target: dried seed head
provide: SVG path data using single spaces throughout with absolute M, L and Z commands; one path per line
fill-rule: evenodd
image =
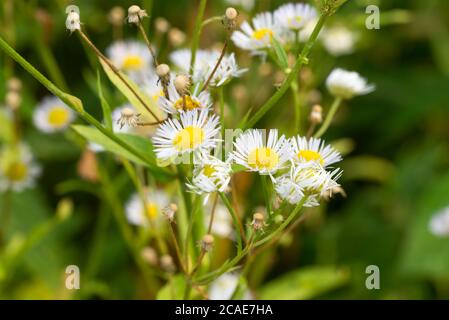
M 205 234 L 200 242 L 201 249 L 207 252 L 211 250 L 213 248 L 214 242 L 214 238 L 212 235 L 208 234 Z
M 172 203 L 170 204 L 164 208 L 163 209 L 163 215 L 171 222 L 175 221 L 174 220 L 175 214 L 177 212 L 178 208 L 178 206 L 174 203 Z
M 17 92 L 21 91 L 22 87 L 22 83 L 20 79 L 13 77 L 14 78 L 10 78 L 7 82 L 7 90 L 9 91 L 13 91 Z
M 114 6 L 110 11 L 108 17 L 109 22 L 113 25 L 116 26 L 122 26 L 125 18 L 125 11 L 122 7 L 118 6 Z
M 14 91 L 9 91 L 6 95 L 5 100 L 7 107 L 11 109 L 13 111 L 17 110 L 19 108 L 22 101 L 21 95 L 18 92 Z
M 322 123 L 323 119 L 322 114 L 323 108 L 319 105 L 317 104 L 313 106 L 311 112 L 309 116 L 309 121 L 313 124 L 318 124 Z
M 122 109 L 120 117 L 117 121 L 117 124 L 122 128 L 126 125 L 130 127 L 136 127 L 138 124 L 138 122 L 140 114 L 136 114 L 134 110 L 132 108 L 126 107 Z
M 67 16 L 66 23 L 66 28 L 72 33 L 77 30 L 79 30 L 81 29 L 80 24 L 80 17 L 79 13 L 74 10 L 70 10 Z
M 177 75 L 174 81 L 174 85 L 178 93 L 182 96 L 188 94 L 190 91 L 191 84 L 191 80 L 189 76 L 184 74 L 181 74 Z
M 142 10 L 139 6 L 135 5 L 131 6 L 130 6 L 128 10 L 128 18 L 127 16 L 128 23 L 133 24 L 139 24 L 141 19 L 148 16 L 145 10 Z
M 170 43 L 173 47 L 177 47 L 181 45 L 185 42 L 186 38 L 186 34 L 177 28 L 173 28 L 169 30 L 168 37 Z
M 172 273 L 173 273 L 176 271 L 176 267 L 174 263 L 173 258 L 169 255 L 165 255 L 160 258 L 160 262 L 161 268 L 167 272 Z
M 159 64 L 156 68 L 156 72 L 159 77 L 165 77 L 169 75 L 170 71 L 170 67 L 166 64 Z
M 156 17 L 154 24 L 156 31 L 160 33 L 164 33 L 168 32 L 169 28 L 170 28 L 170 24 L 166 19 L 162 17 L 158 17 L 157 19 Z
M 262 230 L 265 225 L 264 221 L 265 219 L 264 215 L 261 213 L 256 213 L 253 215 L 253 219 L 251 225 L 255 231 Z
M 153 266 L 157 265 L 158 261 L 158 255 L 156 251 L 156 250 L 151 247 L 146 247 L 142 249 L 141 254 L 142 258 L 150 265 Z

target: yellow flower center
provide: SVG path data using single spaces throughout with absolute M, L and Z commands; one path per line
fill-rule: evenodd
M 203 169 L 203 174 L 206 176 L 210 178 L 216 171 L 214 167 L 211 165 L 205 165 Z
M 157 204 L 151 202 L 146 204 L 146 214 L 148 218 L 152 220 L 156 218 L 158 216 L 158 212 L 159 212 Z
M 322 157 L 318 152 L 310 150 L 300 150 L 297 155 L 299 159 L 304 159 L 306 162 L 311 161 L 316 161 L 320 163 L 322 166 L 324 163 L 324 161 Z
M 180 151 L 184 151 L 190 149 L 192 149 L 203 142 L 205 137 L 204 130 L 198 127 L 189 126 L 178 132 L 173 141 L 174 146 Z
M 251 151 L 248 156 L 248 164 L 255 168 L 265 169 L 270 170 L 277 166 L 279 162 L 279 155 L 274 151 L 270 148 L 263 147 L 261 148 L 257 148 Z
M 187 96 L 182 97 L 175 102 L 174 107 L 177 109 L 191 110 L 195 109 L 200 108 L 202 107 L 199 102 L 194 99 L 190 96 L 186 95 Z
M 296 17 L 290 18 L 288 20 L 288 25 L 290 25 L 290 26 L 295 23 L 300 23 L 302 21 L 302 17 L 298 16 L 294 16 Z
M 49 124 L 55 127 L 60 127 L 65 125 L 69 120 L 69 115 L 70 117 L 69 111 L 65 107 L 59 106 L 55 106 L 49 111 L 48 116 L 48 120 Z
M 256 39 L 257 40 L 262 40 L 266 38 L 267 36 L 271 41 L 271 39 L 273 36 L 273 31 L 270 29 L 266 28 L 262 28 L 253 32 L 252 37 Z
M 17 162 L 9 165 L 6 171 L 6 175 L 10 181 L 15 182 L 22 181 L 26 177 L 28 170 L 28 168 L 26 164 L 22 162 Z
M 135 55 L 129 55 L 123 60 L 123 64 L 122 67 L 124 70 L 131 71 L 135 71 L 139 70 L 143 68 L 144 63 L 143 59 L 139 56 Z

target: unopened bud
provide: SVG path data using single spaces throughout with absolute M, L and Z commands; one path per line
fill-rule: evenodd
M 170 67 L 166 64 L 159 64 L 156 69 L 156 72 L 159 77 L 166 77 L 170 72 Z
M 157 265 L 158 261 L 158 256 L 156 250 L 151 247 L 146 247 L 142 249 L 141 254 L 142 258 L 150 265 L 153 266 Z
M 318 124 L 322 123 L 323 119 L 322 114 L 323 108 L 319 105 L 317 104 L 313 106 L 309 117 L 309 121 L 314 124 Z
M 261 213 L 256 213 L 253 215 L 253 219 L 251 225 L 255 231 L 262 230 L 265 225 L 264 221 L 265 219 L 264 215 Z
M 208 234 L 207 234 L 205 235 L 204 235 L 200 243 L 201 249 L 207 252 L 211 250 L 212 250 L 214 243 L 214 238 L 212 235 Z
M 113 25 L 116 26 L 122 26 L 125 18 L 125 11 L 122 7 L 118 6 L 114 6 L 110 11 L 108 17 L 109 22 Z
M 158 17 L 157 19 L 156 17 L 154 24 L 156 31 L 160 33 L 164 33 L 168 32 L 169 28 L 170 28 L 170 24 L 166 19 L 162 17 Z
M 178 208 L 178 206 L 174 203 L 172 203 L 170 204 L 164 208 L 163 209 L 163 215 L 171 222 L 175 221 L 174 220 L 175 214 L 177 212 Z
M 191 85 L 191 81 L 189 76 L 188 75 L 180 74 L 181 75 L 177 75 L 174 81 L 174 85 L 178 93 L 182 96 L 188 94 L 190 90 Z
M 129 7 L 128 12 L 128 19 L 127 17 L 128 23 L 135 24 L 139 24 L 141 19 L 148 16 L 145 10 L 142 10 L 139 6 L 135 5 Z
M 168 34 L 168 38 L 170 43 L 173 47 L 177 47 L 182 45 L 185 42 L 186 38 L 185 33 L 180 30 L 177 28 L 171 28 Z
M 13 91 L 17 92 L 21 91 L 22 87 L 22 83 L 20 79 L 13 77 L 14 78 L 10 78 L 7 82 L 7 87 L 8 91 Z
M 14 111 L 18 109 L 19 108 L 22 101 L 21 95 L 18 92 L 14 91 L 9 91 L 6 95 L 5 100 L 6 104 L 10 109 Z
M 173 258 L 169 255 L 165 255 L 161 257 L 160 262 L 161 268 L 167 272 L 172 273 L 173 273 L 176 271 L 176 267 L 174 263 Z
M 231 7 L 230 7 L 226 9 L 224 18 L 223 20 L 224 24 L 229 31 L 233 30 L 236 28 L 237 22 L 238 13 L 236 9 Z

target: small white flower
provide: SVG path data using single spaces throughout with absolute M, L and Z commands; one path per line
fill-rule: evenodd
M 253 9 L 255 2 L 255 0 L 224 0 L 229 4 L 239 6 L 243 8 L 247 11 L 251 11 Z
M 41 168 L 34 160 L 33 154 L 27 145 L 23 144 L 20 144 L 16 146 L 4 146 L 0 152 L 0 192 L 2 192 L 9 189 L 15 192 L 20 192 L 35 185 L 35 180 L 41 173 Z
M 264 54 L 264 50 L 270 48 L 273 37 L 279 37 L 280 31 L 280 27 L 275 20 L 271 12 L 264 12 L 255 16 L 252 20 L 252 26 L 246 21 L 242 23 L 241 28 L 242 31 L 234 31 L 231 37 L 232 40 L 236 46 L 242 49 L 250 51 L 254 54 L 259 55 Z
M 79 30 L 81 29 L 80 22 L 80 17 L 79 13 L 73 10 L 72 10 L 68 13 L 66 21 L 66 28 L 72 33 L 77 30 Z
M 445 237 L 449 236 L 449 207 L 446 207 L 441 210 L 432 216 L 429 222 L 429 223 L 428 227 L 430 232 L 434 235 L 438 237 Z
M 355 33 L 345 27 L 341 26 L 337 26 L 330 28 L 326 28 L 322 33 L 320 38 L 324 46 L 328 52 L 335 56 L 338 56 L 350 54 L 354 52 L 354 48 L 357 38 Z
M 339 152 L 329 145 L 326 145 L 324 141 L 318 138 L 309 138 L 298 136 L 291 139 L 291 141 L 295 155 L 294 160 L 299 163 L 315 162 L 319 164 L 324 168 L 325 168 L 334 163 L 341 161 L 342 158 Z
M 333 70 L 326 80 L 326 85 L 330 93 L 335 96 L 344 99 L 350 99 L 354 97 L 354 96 L 367 94 L 375 90 L 375 86 L 368 84 L 366 79 L 362 77 L 356 72 L 347 71 L 339 68 Z
M 150 52 L 145 44 L 137 41 L 116 41 L 106 49 L 107 57 L 111 60 L 114 66 L 128 75 L 135 81 L 142 81 L 145 74 L 152 72 L 152 65 L 153 61 Z
M 208 155 L 204 156 L 200 156 L 198 162 L 195 166 L 191 183 L 186 184 L 192 192 L 199 194 L 210 193 L 218 191 L 219 192 L 224 192 L 228 187 L 231 177 L 231 166 L 229 162 L 224 162 L 213 156 Z
M 193 69 L 193 81 L 196 83 L 205 82 L 213 70 L 220 56 L 220 52 L 215 50 L 198 50 L 196 55 L 195 62 Z M 232 54 L 224 56 L 213 77 L 210 83 L 211 86 L 220 86 L 228 82 L 233 78 L 241 76 L 248 69 L 239 69 L 235 58 L 235 54 L 233 52 Z M 177 68 L 182 72 L 188 74 L 190 70 L 191 50 L 185 49 L 181 49 L 175 51 L 170 54 L 170 59 Z
M 224 238 L 228 238 L 232 240 L 234 239 L 234 231 L 232 218 L 225 205 L 218 201 L 215 208 L 214 217 L 212 224 L 211 233 Z M 204 219 L 204 225 L 207 230 L 210 222 L 212 206 L 211 201 L 208 201 L 208 205 L 206 207 L 206 213 Z
M 169 96 L 169 100 L 165 96 L 161 96 L 158 101 L 161 109 L 167 113 L 174 114 L 185 111 L 198 110 L 209 110 L 212 105 L 211 95 L 207 91 L 203 91 L 197 95 L 198 86 L 192 95 L 181 96 L 176 89 L 172 81 L 168 87 Z
M 133 24 L 138 24 L 142 18 L 143 19 L 144 17 L 148 17 L 148 15 L 145 10 L 141 9 L 139 6 L 135 5 L 131 6 L 130 6 L 128 10 L 128 15 L 127 19 L 128 23 Z
M 240 275 L 237 273 L 225 273 L 213 281 L 210 286 L 208 292 L 209 296 L 209 300 L 230 300 L 234 292 L 238 285 Z M 251 294 L 248 289 L 244 294 L 243 300 L 248 300 L 252 298 Z
M 287 3 L 278 8 L 274 13 L 275 18 L 280 25 L 285 28 L 293 31 L 297 31 L 305 27 L 309 22 L 317 17 L 317 13 L 316 9 L 311 6 L 307 4 L 299 3 Z
M 75 112 L 71 109 L 63 102 L 58 98 L 54 96 L 48 96 L 43 99 L 35 108 L 33 114 L 33 121 L 36 128 L 43 132 L 48 133 L 52 133 L 65 130 L 75 119 Z
M 199 153 L 206 152 L 214 147 L 221 140 L 216 137 L 220 130 L 219 119 L 214 115 L 209 117 L 207 109 L 195 110 L 180 113 L 180 120 L 176 119 L 169 119 L 162 123 L 156 132 L 153 141 L 158 160 L 170 160 L 177 156 L 192 152 Z
M 150 222 L 157 224 L 159 222 L 163 221 L 163 209 L 170 204 L 169 198 L 165 192 L 161 190 L 147 190 L 145 194 L 145 202 L 139 194 L 133 194 L 128 201 L 125 208 L 127 220 L 131 224 L 146 227 L 150 226 Z
M 250 171 L 258 172 L 263 175 L 269 174 L 269 176 L 285 166 L 287 162 L 291 160 L 293 156 L 292 147 L 290 143 L 284 136 L 278 137 L 278 130 L 270 130 L 265 144 L 262 132 L 256 129 L 251 129 L 238 136 L 234 144 L 235 148 L 232 154 L 232 159 L 237 163 L 244 166 Z

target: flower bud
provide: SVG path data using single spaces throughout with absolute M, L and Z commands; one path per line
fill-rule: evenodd
M 168 32 L 169 28 L 170 28 L 170 24 L 166 19 L 162 17 L 158 17 L 157 19 L 156 17 L 154 24 L 156 31 L 163 34 L 167 32 Z
M 212 235 L 208 234 L 205 234 L 200 242 L 201 249 L 207 252 L 211 250 L 212 250 L 214 243 L 214 238 Z
M 170 67 L 166 64 L 159 64 L 156 68 L 156 72 L 159 77 L 166 77 L 170 72 Z
M 261 213 L 256 213 L 253 215 L 253 219 L 251 225 L 255 231 L 262 230 L 265 225 L 264 221 L 265 219 L 264 215 Z
M 169 255 L 165 255 L 161 257 L 160 262 L 161 268 L 165 271 L 170 273 L 174 273 L 176 271 L 176 267 L 174 263 L 173 258 Z
M 14 77 L 9 79 L 8 78 L 7 85 L 7 90 L 9 91 L 13 91 L 17 92 L 21 91 L 22 87 L 22 83 L 20 79 Z
M 181 45 L 185 42 L 186 38 L 185 33 L 180 30 L 177 28 L 171 28 L 168 34 L 168 38 L 170 43 L 173 47 L 177 47 Z
M 238 13 L 236 9 L 231 7 L 230 7 L 226 9 L 225 14 L 223 21 L 224 24 L 226 28 L 230 31 L 234 30 L 236 28 L 237 22 Z
M 322 114 L 323 108 L 319 105 L 317 104 L 313 106 L 311 112 L 309 116 L 309 121 L 313 124 L 318 124 L 322 123 L 323 119 Z
M 125 11 L 122 7 L 118 6 L 114 6 L 110 11 L 108 17 L 109 22 L 114 26 L 119 26 L 123 25 L 123 22 L 125 18 Z
M 153 248 L 148 246 L 142 249 L 141 254 L 142 258 L 150 265 L 153 266 L 157 265 L 158 261 L 158 256 L 156 250 Z
M 7 106 L 13 111 L 17 110 L 19 108 L 22 101 L 21 95 L 18 92 L 14 91 L 10 91 L 6 94 L 5 101 Z
M 139 6 L 135 5 L 131 6 L 130 6 L 128 10 L 128 17 L 127 19 L 129 24 L 139 24 L 141 19 L 148 16 L 145 10 L 142 10 Z
M 79 30 L 81 29 L 80 24 L 80 14 L 73 10 L 69 12 L 66 21 L 66 28 L 72 33 L 77 30 Z
M 175 203 L 171 203 L 162 210 L 163 211 L 163 215 L 171 222 L 175 221 L 174 220 L 175 214 L 177 212 L 178 208 L 178 207 Z
M 190 90 L 191 84 L 191 80 L 189 76 L 188 75 L 180 74 L 181 75 L 177 75 L 174 81 L 174 85 L 178 93 L 182 96 L 188 94 Z

